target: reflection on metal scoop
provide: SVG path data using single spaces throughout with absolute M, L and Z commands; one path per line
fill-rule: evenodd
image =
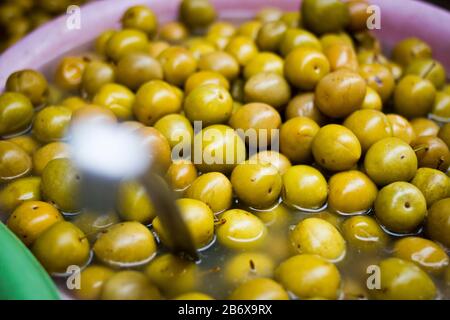
M 172 250 L 186 258 L 198 260 L 198 255 L 189 231 L 175 202 L 174 196 L 161 177 L 152 173 L 147 174 L 151 165 L 151 154 L 152 150 L 148 150 L 142 142 L 140 136 L 113 123 L 101 121 L 94 118 L 85 119 L 80 123 L 76 123 L 71 129 L 71 143 L 74 162 L 83 176 L 81 190 L 81 200 L 84 208 L 98 212 L 107 212 L 115 207 L 116 193 L 120 182 L 125 179 L 134 179 L 138 177 L 146 188 L 162 224 L 173 244 Z

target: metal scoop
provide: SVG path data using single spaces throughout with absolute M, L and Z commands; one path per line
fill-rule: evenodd
M 140 136 L 123 128 L 119 125 L 93 118 L 89 118 L 72 126 L 70 139 L 72 148 L 74 162 L 83 176 L 80 197 L 81 204 L 85 208 L 97 212 L 107 212 L 114 208 L 118 186 L 123 179 L 139 179 L 147 190 L 158 216 L 172 243 L 171 251 L 189 259 L 198 260 L 198 254 L 190 233 L 175 202 L 175 197 L 163 179 L 156 174 L 151 172 L 152 162 L 152 150 L 148 150 L 142 142 Z

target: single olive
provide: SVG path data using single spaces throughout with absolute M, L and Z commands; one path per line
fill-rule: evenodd
M 350 21 L 348 27 L 351 31 L 355 32 L 362 31 L 366 30 L 367 26 L 367 22 L 370 17 L 370 10 L 368 10 L 369 4 L 368 2 L 361 0 L 351 1 L 348 4 L 348 8 L 350 17 Z
M 302 21 L 306 28 L 317 34 L 321 34 L 340 31 L 344 29 L 350 22 L 350 13 L 348 7 L 344 2 L 337 0 L 306 0 L 302 2 L 301 8 L 302 16 Z
M 316 255 L 304 254 L 296 255 L 286 260 L 279 265 L 275 272 L 275 277 L 285 288 L 296 296 L 301 299 L 319 298 L 330 299 L 337 299 L 338 297 L 341 281 L 341 277 L 339 271 L 335 265 Z
M 172 21 L 165 24 L 160 28 L 159 32 L 159 36 L 161 40 L 166 41 L 169 43 L 175 44 L 179 43 L 188 38 L 189 34 L 189 31 L 184 24 L 181 23 L 176 21 Z
M 75 111 L 89 104 L 88 103 L 85 99 L 77 96 L 69 96 L 60 102 L 60 105 L 69 108 L 71 111 Z
M 286 58 L 284 66 L 284 74 L 288 81 L 294 86 L 303 90 L 313 90 L 318 84 L 330 71 L 330 65 L 325 55 L 316 49 L 300 47 L 291 51 Z
M 19 133 L 29 128 L 34 114 L 33 106 L 30 101 L 27 97 L 20 93 L 12 92 L 7 92 L 0 95 L 0 136 L 5 136 L 13 134 Z
M 349 214 L 364 213 L 371 209 L 374 202 L 377 196 L 378 191 L 376 186 L 367 175 L 359 171 L 351 170 L 333 175 L 329 181 L 329 190 L 328 203 L 331 208 L 342 214 Z M 360 197 L 362 193 L 365 197 Z
M 275 21 L 276 21 L 282 18 L 283 12 L 282 10 L 276 7 L 272 7 L 268 6 L 261 9 L 257 12 L 255 18 L 260 21 L 264 23 Z
M 416 75 L 424 79 L 428 80 L 434 85 L 436 89 L 442 89 L 445 84 L 446 80 L 446 71 L 442 64 L 435 60 L 431 59 L 414 59 L 409 65 L 406 69 L 405 72 L 406 75 Z
M 443 248 L 432 241 L 418 237 L 409 237 L 398 240 L 395 244 L 394 249 L 394 256 L 404 260 L 413 262 L 424 270 L 432 274 L 441 274 L 449 264 L 449 258 Z
M 235 103 L 237 102 L 242 104 L 245 100 L 245 90 L 244 92 L 245 84 L 245 80 L 241 78 L 237 78 L 231 83 L 230 92 L 233 98 Z
M 244 36 L 236 36 L 231 38 L 225 49 L 225 51 L 234 57 L 240 66 L 245 66 L 250 60 L 256 56 L 258 52 L 258 48 L 255 43 L 251 38 Z
M 41 175 L 46 166 L 51 160 L 59 158 L 69 158 L 70 154 L 69 145 L 65 143 L 61 142 L 53 142 L 43 146 L 36 151 L 33 155 L 33 169 L 35 174 Z
M 238 285 L 255 278 L 268 277 L 272 277 L 275 269 L 275 264 L 269 255 L 257 252 L 246 252 L 242 253 L 239 253 L 235 255 L 226 262 L 224 269 L 224 277 L 227 283 L 233 285 Z
M 143 144 L 148 150 L 152 150 L 152 155 L 148 155 L 152 157 L 152 169 L 159 173 L 165 173 L 170 165 L 172 161 L 171 156 L 171 151 L 169 143 L 167 139 L 156 129 L 152 127 L 144 127 L 137 130 L 136 129 L 136 133 L 141 136 L 143 140 Z
M 193 55 L 197 61 L 198 62 L 203 55 L 216 51 L 216 47 L 211 43 L 205 39 L 201 38 L 193 38 L 189 40 L 187 40 L 186 44 L 185 44 L 188 49 Z
M 319 125 L 324 125 L 327 121 L 326 117 L 319 111 L 314 101 L 315 100 L 314 93 L 301 93 L 291 99 L 287 106 L 285 113 L 286 120 L 297 117 L 305 117 L 309 118 L 314 121 Z
M 41 189 L 43 198 L 53 204 L 59 209 L 64 212 L 77 212 L 80 210 L 79 195 L 79 190 L 81 182 L 81 175 L 69 159 L 59 158 L 50 161 L 44 169 L 42 173 Z
M 208 84 L 213 84 L 222 86 L 224 89 L 229 90 L 230 86 L 229 81 L 220 73 L 212 71 L 200 71 L 191 75 L 187 80 L 184 89 L 186 96 L 196 88 Z
M 302 23 L 301 21 L 302 19 L 300 12 L 296 11 L 285 11 L 281 17 L 280 20 L 284 22 L 288 27 L 289 28 L 297 28 L 301 27 Z
M 244 22 L 238 27 L 237 31 L 237 35 L 245 36 L 246 37 L 250 38 L 255 41 L 258 35 L 259 31 L 262 26 L 262 22 L 257 20 L 250 20 Z
M 432 116 L 438 119 L 446 120 L 450 119 L 450 93 L 445 93 L 447 92 L 439 91 L 441 92 L 437 92 L 433 106 L 431 112 Z
M 11 142 L 3 140 L 0 140 L 0 182 L 5 182 L 19 178 L 29 174 L 32 168 L 32 164 L 31 157 L 21 148 L 17 145 Z
M 234 129 L 243 131 L 243 133 L 255 133 L 252 137 L 248 136 L 246 137 L 250 147 L 254 147 L 263 145 L 271 145 L 272 141 L 277 137 L 277 130 L 280 126 L 282 121 L 281 117 L 277 110 L 267 104 L 261 103 L 250 103 L 240 107 L 231 117 L 229 123 Z
M 117 65 L 117 78 L 118 82 L 133 90 L 137 90 L 140 86 L 149 81 L 154 80 L 159 80 L 163 79 L 163 70 L 161 65 L 158 61 L 147 53 L 137 53 L 131 53 L 123 56 L 119 61 Z
M 161 118 L 166 115 L 179 112 L 182 106 L 182 102 L 173 87 L 168 83 L 161 80 L 153 80 L 142 85 L 136 93 L 136 98 L 132 107 L 134 114 L 139 121 L 147 125 L 153 125 Z
M 206 27 L 210 25 L 216 18 L 217 14 L 213 5 L 207 0 L 183 0 L 180 5 L 179 10 L 179 14 L 180 20 L 184 22 L 190 29 L 201 29 Z
M 208 245 L 213 240 L 214 232 L 214 215 L 211 209 L 202 201 L 194 199 L 183 198 L 176 201 L 179 208 L 183 219 L 189 231 L 195 246 L 200 249 Z M 160 220 L 157 216 L 153 221 L 153 227 L 162 242 L 170 248 L 172 245 L 171 240 Z
M 116 30 L 108 29 L 110 30 L 106 30 L 99 34 L 95 40 L 94 46 L 95 50 L 95 52 L 101 56 L 106 56 L 106 49 L 109 39 L 118 31 Z
M 450 149 L 450 123 L 446 123 L 440 128 L 438 136 L 441 140 L 445 142 Z
M 308 218 L 298 223 L 292 231 L 290 237 L 293 246 L 298 253 L 318 255 L 329 261 L 338 261 L 343 259 L 346 253 L 346 244 L 344 239 L 337 229 L 330 223 L 325 220 L 318 218 Z
M 82 267 L 88 262 L 90 255 L 89 243 L 83 232 L 72 223 L 64 221 L 60 221 L 47 228 L 34 242 L 32 248 L 32 252 L 46 270 L 50 273 L 67 273 L 67 268 L 74 265 Z
M 19 136 L 15 136 L 11 138 L 10 138 L 6 140 L 15 144 L 24 150 L 28 155 L 33 156 L 36 151 L 41 147 L 41 145 L 33 136 L 29 135 L 23 135 Z
M 268 209 L 263 209 L 249 208 L 250 212 L 256 216 L 271 230 L 284 230 L 289 225 L 291 213 L 289 208 L 285 204 L 280 203 Z M 276 258 L 283 256 L 284 252 L 290 251 L 292 249 L 286 242 L 286 247 L 282 248 L 277 254 L 276 252 L 273 256 L 269 249 L 268 251 L 272 257 Z M 284 240 L 288 241 L 284 237 L 281 241 L 277 238 L 283 238 L 284 234 L 280 237 L 274 237 L 270 238 L 276 242 L 272 247 L 276 247 L 278 245 L 276 243 L 279 243 Z
M 377 92 L 381 98 L 383 102 L 387 102 L 394 92 L 395 86 L 395 80 L 389 68 L 383 65 L 378 63 L 372 64 L 364 64 L 360 65 L 360 70 L 359 72 L 362 77 L 366 81 L 368 86 L 369 86 Z
M 262 151 L 253 155 L 249 159 L 249 163 L 261 163 L 270 164 L 276 168 L 282 176 L 287 170 L 291 167 L 291 163 L 289 159 L 283 154 L 279 152 L 272 150 L 265 150 L 267 151 Z
M 316 169 L 312 167 L 304 165 L 297 165 L 288 169 L 282 177 L 283 181 L 283 187 L 282 191 L 283 201 L 289 205 L 308 210 L 321 208 L 325 204 L 328 194 L 328 188 L 326 180 L 322 174 Z
M 219 243 L 228 248 L 236 250 L 252 250 L 260 248 L 266 243 L 268 232 L 267 228 L 261 220 L 249 212 L 239 209 L 232 209 L 225 212 L 219 216 L 220 220 L 216 232 Z
M 438 170 L 429 168 L 419 168 L 416 173 L 411 183 L 421 190 L 427 202 L 427 206 L 430 207 L 434 203 L 440 200 L 445 198 L 449 195 L 450 189 L 450 181 L 446 174 Z
M 380 284 L 381 285 L 379 289 L 371 290 L 370 292 L 373 297 L 378 300 L 431 300 L 435 298 L 436 294 L 436 288 L 433 282 L 429 276 L 417 266 L 411 262 L 397 258 L 389 258 L 384 260 L 379 264 Z
M 273 22 L 268 22 L 263 25 L 259 31 L 256 39 L 256 43 L 261 51 L 270 51 L 274 52 L 278 50 L 280 46 L 285 34 L 287 30 L 287 26 L 284 22 L 280 21 L 271 21 Z
M 328 46 L 324 51 L 324 53 L 327 58 L 329 62 L 331 71 L 335 71 L 341 69 L 347 69 L 354 72 L 357 72 L 359 67 L 358 62 L 354 48 L 351 45 L 338 43 L 333 45 Z
M 274 53 L 268 52 L 261 52 L 256 55 L 248 62 L 244 68 L 243 74 L 245 79 L 248 79 L 255 75 L 259 73 L 265 72 L 276 73 L 280 75 L 283 75 L 284 66 L 284 62 L 282 58 Z
M 175 160 L 170 166 L 165 176 L 166 180 L 172 189 L 177 192 L 183 192 L 189 188 L 197 178 L 198 174 L 195 165 L 191 161 L 183 159 Z M 189 196 L 188 196 L 190 198 L 194 198 Z
M 343 222 L 342 226 L 342 230 L 344 237 L 351 248 L 364 252 L 371 252 L 380 250 L 386 247 L 389 238 L 379 225 L 376 220 L 369 216 L 353 216 Z
M 129 222 L 123 222 L 113 225 L 101 232 L 93 247 L 96 257 L 106 264 L 114 266 L 131 266 L 145 263 L 152 259 L 156 253 L 156 244 L 153 235 L 145 226 L 138 222 L 131 221 Z
M 64 90 L 69 91 L 76 91 L 79 87 L 82 81 L 83 74 L 88 63 L 90 59 L 83 57 L 74 56 L 72 57 L 68 56 L 63 58 L 62 58 L 57 66 L 54 76 L 54 81 L 57 86 Z
M 33 123 L 33 134 L 39 141 L 48 143 L 49 142 L 58 141 L 66 139 L 72 114 L 72 112 L 69 108 L 61 106 L 48 106 L 43 109 L 37 113 Z
M 283 107 L 289 102 L 291 95 L 291 89 L 284 77 L 276 73 L 262 72 L 250 77 L 245 84 L 244 90 L 245 94 L 245 100 L 247 103 L 254 102 L 259 102 L 267 104 L 277 109 L 281 109 Z
M 132 107 L 135 101 L 135 97 L 134 93 L 125 86 L 114 83 L 107 83 L 102 86 L 95 95 L 93 99 L 93 103 L 99 106 L 102 106 L 112 111 L 119 120 L 129 120 L 132 116 Z
M 332 171 L 343 171 L 352 169 L 358 162 L 361 156 L 361 145 L 357 137 L 350 130 L 343 126 L 334 124 L 323 126 L 313 139 L 312 150 L 315 161 L 325 168 Z
M 236 165 L 244 161 L 246 157 L 246 150 L 244 141 L 241 138 L 231 127 L 223 125 L 214 125 L 207 127 L 195 135 L 194 140 L 193 161 L 199 171 L 204 172 L 221 172 L 226 174 L 231 172 Z
M 213 71 L 221 74 L 230 81 L 231 81 L 238 77 L 240 71 L 240 67 L 237 59 L 231 54 L 227 52 L 221 51 L 216 51 L 204 55 L 199 59 L 198 68 L 202 71 Z
M 173 299 L 176 300 L 214 300 L 214 298 L 206 294 L 199 292 L 189 292 L 177 296 Z
M 185 193 L 185 196 L 192 199 L 200 200 L 210 207 L 214 214 L 217 214 L 229 209 L 231 207 L 233 198 L 233 187 L 231 182 L 226 176 L 219 172 L 210 172 L 202 175 L 195 179 Z
M 286 57 L 291 52 L 295 49 L 300 48 L 306 48 L 315 49 L 318 51 L 322 51 L 322 46 L 319 40 L 315 35 L 308 31 L 303 29 L 294 28 L 290 28 L 285 31 L 284 36 L 281 40 L 281 42 L 279 45 L 279 50 L 282 56 Z
M 115 274 L 114 270 L 100 265 L 90 265 L 80 273 L 80 287 L 75 289 L 74 293 L 77 298 L 84 300 L 96 300 L 100 298 L 101 293 L 104 283 Z
M 277 168 L 267 163 L 252 163 L 247 162 L 237 165 L 234 169 L 231 176 L 231 182 L 235 193 L 240 200 L 246 204 L 254 208 L 267 208 L 273 205 L 278 200 L 282 186 L 282 178 Z
M 212 45 L 215 49 L 214 51 L 224 51 L 227 46 L 231 40 L 232 36 L 226 36 L 222 35 L 219 33 L 212 33 L 208 32 L 205 39 L 208 43 Z
M 178 114 L 169 114 L 162 117 L 154 124 L 154 128 L 156 129 L 165 136 L 169 143 L 171 148 L 179 147 L 183 147 L 191 144 L 194 134 L 192 126 L 189 120 L 185 116 Z M 176 154 L 176 156 L 182 156 L 182 154 Z
M 399 115 L 395 114 L 387 114 L 388 121 L 390 122 L 392 130 L 393 136 L 402 140 L 408 144 L 411 144 L 412 142 L 416 137 L 416 135 L 412 126 L 410 122 L 405 118 Z
M 406 233 L 415 232 L 422 224 L 427 214 L 426 200 L 420 190 L 412 184 L 405 182 L 395 182 L 386 186 L 380 190 L 376 199 L 374 207 L 376 216 L 380 223 L 389 230 L 398 233 Z
M 115 62 L 117 62 L 124 56 L 129 53 L 136 52 L 145 52 L 148 47 L 148 39 L 146 34 L 142 31 L 134 29 L 123 29 L 112 34 L 107 41 L 105 47 L 105 54 L 111 59 Z
M 116 69 L 112 65 L 105 62 L 99 61 L 91 61 L 86 67 L 82 77 L 82 88 L 88 95 L 93 96 L 97 93 L 104 84 L 111 83 L 115 82 L 116 74 Z
M 361 143 L 362 151 L 365 152 L 375 143 L 385 138 L 392 137 L 393 134 L 391 125 L 386 115 L 380 111 L 367 109 L 365 110 L 360 110 L 356 111 L 346 118 L 343 124 L 354 133 L 360 142 Z
M 145 224 L 149 224 L 156 215 L 154 208 L 144 186 L 136 181 L 128 181 L 122 183 L 119 188 L 117 198 L 117 210 L 123 220 L 128 221 L 136 221 Z
M 246 282 L 242 284 L 234 290 L 228 298 L 230 300 L 289 300 L 289 296 L 285 289 L 278 283 L 272 279 L 268 278 L 260 277 L 262 278 L 253 279 Z
M 227 122 L 232 112 L 233 104 L 233 100 L 230 94 L 223 86 L 215 84 L 205 84 L 192 90 L 187 97 L 184 103 L 184 109 L 186 116 L 191 122 L 200 121 L 206 126 L 223 123 Z
M 144 271 L 151 281 L 158 286 L 165 296 L 172 297 L 195 290 L 198 285 L 199 277 L 199 271 L 197 265 L 193 262 L 171 254 L 164 254 L 157 257 L 147 266 L 146 266 Z
M 412 146 L 415 150 L 418 161 L 419 167 L 425 167 L 437 169 L 446 172 L 450 166 L 450 152 L 448 147 L 446 143 L 439 138 L 431 136 L 423 136 L 425 137 L 420 137 L 413 141 Z
M 138 271 L 132 270 L 125 270 L 116 273 L 108 278 L 104 283 L 100 295 L 100 300 L 160 300 L 161 296 L 157 287 L 150 281 L 146 275 Z
M 208 35 L 217 35 L 230 38 L 231 37 L 235 35 L 237 31 L 235 26 L 233 23 L 225 21 L 217 21 L 210 26 L 208 30 Z
M 432 109 L 436 94 L 436 91 L 432 83 L 428 80 L 415 75 L 407 75 L 400 81 L 395 89 L 394 96 L 394 107 L 396 112 L 408 118 L 421 117 L 426 116 Z
M 6 84 L 6 90 L 12 92 L 16 92 L 21 93 L 28 97 L 34 106 L 39 106 L 45 103 L 47 99 L 48 91 L 48 85 L 47 81 L 43 75 L 39 72 L 34 70 L 29 69 L 25 69 L 12 73 L 8 78 Z
M 319 39 L 323 50 L 327 50 L 327 48 L 333 45 L 338 44 L 349 45 L 353 47 L 355 46 L 354 42 L 351 36 L 348 34 L 344 32 L 339 32 L 337 33 L 327 33 L 321 36 L 320 37 Z M 355 37 L 357 36 L 356 34 Z
M 29 246 L 33 244 L 36 239 L 46 230 L 54 224 L 63 220 L 63 218 L 57 209 L 48 203 L 40 201 L 25 201 L 17 207 L 12 213 L 7 222 L 7 225 L 25 245 Z
M 21 204 L 26 201 L 36 201 L 41 200 L 41 196 L 40 187 L 41 179 L 38 177 L 23 177 L 25 178 L 20 178 L 8 183 L 5 187 L 0 190 L 0 217 L 8 215 Z
M 133 6 L 127 9 L 123 15 L 121 21 L 123 29 L 136 29 L 146 33 L 147 35 L 151 37 L 156 34 L 158 26 L 158 20 L 154 12 L 149 8 L 143 5 L 136 5 L 138 6 Z
M 416 173 L 418 165 L 416 154 L 409 144 L 398 138 L 393 137 L 383 139 L 373 144 L 367 152 L 364 161 L 365 170 L 368 175 L 377 185 L 382 186 L 398 181 L 410 181 Z
M 317 123 L 310 119 L 305 117 L 296 117 L 286 121 L 281 127 L 280 134 L 280 151 L 294 163 L 309 163 L 312 159 L 312 143 L 315 136 L 319 131 L 320 127 Z
M 176 86 L 183 86 L 187 79 L 196 71 L 197 67 L 197 62 L 195 58 L 190 51 L 182 47 L 178 47 L 174 46 L 166 49 L 157 57 L 162 67 L 165 80 L 169 83 Z
M 404 67 L 408 66 L 413 60 L 423 58 L 431 58 L 432 54 L 432 50 L 429 45 L 420 39 L 413 37 L 407 38 L 401 41 L 396 44 L 393 50 L 393 60 L 398 63 Z
M 349 115 L 358 109 L 360 109 L 366 94 L 366 84 L 363 78 L 356 73 L 343 69 L 331 73 L 321 78 L 317 85 L 315 92 L 315 102 L 319 110 L 326 115 L 333 118 L 343 118 Z
M 429 237 L 433 240 L 443 244 L 446 248 L 450 248 L 450 198 L 446 198 L 439 201 L 433 204 L 428 213 L 426 224 L 426 232 Z
M 73 111 L 71 119 L 71 126 L 73 126 L 87 122 L 92 122 L 98 124 L 104 123 L 109 124 L 117 124 L 117 118 L 114 113 L 114 112 L 109 109 L 104 107 L 91 104 L 85 104 L 85 105 Z
M 157 59 L 160 54 L 166 49 L 171 46 L 170 45 L 168 42 L 164 41 L 153 41 L 148 44 L 148 49 L 146 52 L 150 54 L 153 58 Z
M 107 212 L 99 212 L 93 211 L 83 210 L 80 214 L 76 215 L 71 222 L 84 232 L 87 238 L 91 244 L 94 244 L 100 234 L 113 225 L 119 223 L 120 219 L 116 213 L 111 211 Z

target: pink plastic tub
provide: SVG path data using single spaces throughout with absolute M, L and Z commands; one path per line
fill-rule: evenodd
M 163 23 L 176 18 L 178 5 L 181 0 L 103 0 L 90 3 L 81 8 L 81 30 L 69 30 L 66 26 L 67 16 L 63 16 L 45 25 L 31 34 L 0 56 L 0 91 L 3 90 L 6 79 L 12 72 L 25 68 L 44 70 L 46 66 L 60 56 L 78 49 L 85 47 L 103 30 L 118 27 L 120 18 L 125 9 L 135 4 L 145 4 L 149 6 L 157 13 L 159 20 Z M 435 57 L 444 64 L 446 68 L 450 71 L 450 13 L 420 1 L 408 0 L 372 0 L 371 3 L 381 7 L 381 30 L 376 32 L 386 48 L 389 49 L 394 43 L 408 36 L 415 36 L 423 39 L 429 43 L 433 49 Z M 252 17 L 258 10 L 265 6 L 275 6 L 287 10 L 298 10 L 301 0 L 212 0 L 220 14 L 220 18 L 225 19 L 239 20 Z

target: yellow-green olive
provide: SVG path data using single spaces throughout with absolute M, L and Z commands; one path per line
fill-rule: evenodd
M 70 154 L 69 145 L 65 143 L 61 142 L 53 142 L 43 146 L 36 151 L 33 155 L 33 169 L 35 174 L 41 175 L 44 169 L 49 162 L 54 159 L 63 158 L 69 158 Z
M 261 72 L 249 78 L 245 84 L 244 88 L 245 100 L 247 103 L 252 102 L 258 102 L 267 104 L 277 109 L 281 109 L 289 102 L 291 95 L 291 89 L 284 77 L 276 73 L 266 72 Z
M 72 57 L 68 56 L 61 59 L 58 65 L 54 75 L 54 81 L 58 87 L 64 90 L 70 91 L 74 91 L 78 89 L 82 81 L 83 74 L 87 65 L 89 58 L 79 57 Z
M 154 12 L 149 8 L 143 5 L 138 5 L 128 8 L 127 10 L 123 15 L 121 20 L 122 26 L 125 30 L 127 28 L 140 30 L 144 32 L 150 36 L 152 36 L 156 33 L 158 25 L 158 20 Z
M 24 177 L 15 180 L 9 183 L 3 188 L 0 191 L 0 216 L 8 215 L 17 207 L 23 202 L 31 200 L 36 201 L 41 200 L 41 196 L 40 187 L 41 179 L 38 177 Z
M 135 96 L 133 92 L 126 87 L 115 83 L 108 83 L 103 85 L 96 94 L 93 99 L 93 103 L 97 105 L 105 107 L 112 111 L 119 120 L 129 120 L 132 116 L 132 107 L 135 100 Z
M 173 299 L 176 300 L 213 300 L 215 299 L 206 294 L 199 292 L 189 292 L 177 296 Z
M 228 299 L 231 300 L 289 300 L 289 296 L 285 289 L 281 285 L 275 281 L 269 278 L 256 278 L 248 281 L 242 284 L 232 292 Z
M 306 117 L 296 117 L 287 121 L 281 126 L 280 135 L 280 151 L 294 163 L 307 163 L 311 161 L 312 157 L 312 142 L 315 136 L 319 131 L 320 127 L 316 122 Z
M 419 76 L 424 79 L 428 80 L 438 89 L 442 89 L 445 84 L 446 80 L 446 71 L 442 64 L 436 60 L 430 59 L 414 59 L 408 66 L 405 71 L 406 76 L 411 74 Z
M 375 90 L 368 86 L 366 88 L 366 94 L 363 102 L 361 106 L 361 109 L 369 109 L 381 111 L 383 108 L 383 103 L 380 96 Z
M 423 167 L 434 168 L 442 171 L 446 173 L 450 165 L 450 152 L 448 147 L 444 141 L 437 137 L 429 136 L 422 136 L 413 141 L 412 146 L 415 150 L 419 165 L 419 167 Z
M 16 92 L 24 94 L 25 96 L 29 98 L 31 103 L 35 106 L 39 106 L 46 102 L 48 93 L 48 85 L 47 81 L 43 75 L 39 72 L 34 70 L 29 69 L 25 69 L 12 73 L 8 78 L 5 86 L 7 91 L 12 92 Z
M 21 148 L 15 144 L 8 141 L 0 140 L 0 182 L 3 182 L 16 179 L 26 175 L 30 172 L 32 168 L 32 164 L 31 157 Z
M 251 20 L 243 22 L 238 28 L 237 31 L 237 35 L 245 36 L 250 38 L 255 41 L 257 37 L 259 31 L 262 26 L 262 22 L 257 20 Z
M 224 277 L 228 284 L 236 285 L 241 284 L 255 278 L 268 277 L 272 277 L 274 272 L 275 266 L 274 261 L 267 254 L 256 252 L 246 252 L 242 253 L 238 253 L 228 260 L 224 268 Z
M 450 189 L 450 179 L 446 175 L 446 174 L 438 170 L 430 168 L 419 168 L 416 173 L 411 183 L 421 190 L 427 202 L 427 206 L 430 207 L 435 202 L 445 198 L 449 195 Z
M 0 136 L 4 136 L 18 133 L 26 129 L 30 126 L 34 113 L 33 106 L 30 101 L 27 97 L 20 93 L 12 92 L 7 92 L 0 95 Z
M 104 284 L 107 280 L 113 276 L 115 272 L 111 269 L 100 265 L 90 265 L 80 273 L 80 284 L 79 288 L 76 288 L 74 292 L 77 298 L 84 300 L 96 300 L 100 298 L 101 292 Z
M 197 62 L 195 58 L 190 51 L 182 47 L 174 47 L 176 46 L 165 49 L 158 57 L 158 59 L 163 69 L 164 75 L 164 79 L 169 83 L 173 85 L 179 86 L 183 86 L 186 80 L 196 71 L 197 67 Z
M 433 240 L 441 243 L 448 248 L 450 248 L 450 198 L 446 198 L 439 201 L 433 204 L 428 213 L 426 224 L 426 231 L 429 237 Z
M 117 210 L 123 220 L 128 221 L 136 221 L 145 224 L 149 224 L 153 220 L 156 215 L 154 208 L 144 186 L 138 182 L 134 181 L 128 181 L 122 183 L 119 188 L 117 199 Z
M 25 151 L 28 155 L 33 156 L 33 155 L 41 146 L 41 145 L 33 136 L 29 135 L 20 135 L 22 136 L 17 136 L 7 139 L 7 141 L 11 142 L 17 145 Z
M 181 23 L 176 21 L 172 21 L 167 23 L 160 27 L 159 34 L 159 38 L 164 41 L 167 41 L 168 43 L 175 44 L 179 43 L 186 39 L 189 35 L 189 31 L 184 24 Z
M 316 36 L 307 30 L 295 28 L 290 28 L 286 30 L 286 31 L 282 40 L 280 44 L 280 52 L 285 58 L 292 50 L 299 48 L 308 48 L 315 49 L 319 51 L 323 50 L 320 42 Z
M 283 154 L 273 150 L 268 150 L 266 151 L 262 151 L 258 153 L 255 154 L 249 158 L 249 162 L 252 163 L 268 163 L 277 168 L 280 174 L 282 175 L 291 167 L 291 163 L 289 159 L 284 155 Z
M 374 63 L 372 64 L 364 64 L 360 66 L 360 70 L 359 72 L 362 77 L 366 81 L 368 86 L 375 90 L 379 95 L 383 102 L 387 102 L 392 95 L 394 91 L 395 85 L 395 80 L 389 68 L 385 66 L 378 63 Z
M 212 71 L 217 72 L 221 74 L 230 81 L 234 80 L 238 76 L 240 71 L 240 67 L 238 62 L 232 54 L 222 51 L 216 51 L 204 55 L 201 57 L 198 65 L 199 69 L 203 71 Z
M 247 64 L 244 69 L 244 75 L 245 79 L 248 79 L 255 75 L 259 73 L 264 72 L 276 73 L 283 76 L 284 63 L 283 59 L 279 56 L 273 53 L 267 52 L 260 52 L 251 59 Z
M 305 117 L 309 118 L 314 121 L 318 124 L 322 126 L 327 122 L 327 118 L 320 112 L 315 104 L 314 99 L 314 93 L 301 93 L 291 99 L 286 108 L 285 115 L 286 119 L 288 120 L 295 117 Z
M 213 84 L 220 85 L 228 91 L 230 87 L 229 81 L 220 73 L 214 71 L 210 71 L 206 70 L 207 71 L 200 71 L 193 74 L 188 78 L 185 84 L 184 91 L 187 96 L 191 92 L 196 88 L 203 85 L 209 84 Z
M 255 43 L 251 38 L 243 36 L 237 36 L 232 38 L 231 38 L 225 49 L 225 51 L 233 56 L 239 64 L 241 66 L 245 66 L 258 52 L 258 48 Z
M 409 65 L 413 60 L 420 58 L 431 58 L 432 54 L 432 50 L 431 50 L 430 46 L 423 41 L 414 37 L 410 37 L 412 38 L 407 38 L 397 43 L 393 50 L 393 60 L 401 65 L 405 67 Z
M 439 91 L 441 92 L 437 92 L 433 106 L 431 112 L 432 116 L 438 119 L 450 119 L 450 93 L 445 93 L 447 92 Z
M 358 251 L 365 252 L 373 252 L 385 248 L 388 242 L 388 236 L 379 225 L 376 220 L 369 216 L 353 216 L 343 222 L 342 227 L 343 235 L 350 247 Z
M 410 121 L 411 126 L 413 129 L 415 134 L 415 138 L 417 138 L 427 136 L 432 136 L 436 137 L 438 135 L 440 128 L 438 124 L 432 120 L 429 119 L 424 117 L 418 117 L 420 118 L 415 118 Z
M 137 52 L 139 53 L 131 53 L 123 56 L 117 63 L 116 74 L 117 81 L 122 84 L 133 90 L 137 90 L 140 86 L 149 81 L 154 80 L 159 80 L 163 79 L 163 70 L 159 61 L 152 57 L 150 54 Z
M 116 273 L 107 279 L 103 284 L 100 296 L 100 300 L 158 300 L 162 298 L 157 287 L 150 281 L 146 275 L 138 271 L 130 270 L 124 270 Z
M 65 139 L 67 134 L 72 114 L 71 110 L 65 107 L 59 106 L 48 106 L 37 113 L 33 123 L 33 135 L 39 140 L 43 142 L 47 142 L 58 141 Z
M 117 62 L 124 56 L 129 53 L 136 52 L 144 52 L 148 47 L 148 39 L 146 34 L 142 31 L 134 29 L 125 29 L 120 31 L 114 32 L 109 38 L 106 43 L 105 48 L 105 52 L 108 57 L 114 61 Z
M 399 115 L 395 114 L 387 114 L 387 117 L 390 123 L 392 130 L 393 136 L 402 140 L 408 144 L 411 144 L 412 142 L 416 137 L 414 130 L 410 122 L 405 118 Z
M 189 188 L 197 178 L 198 174 L 194 164 L 190 160 L 181 159 L 180 160 L 176 160 L 172 163 L 167 171 L 165 176 L 166 180 L 171 187 L 175 191 L 179 191 L 183 192 Z

